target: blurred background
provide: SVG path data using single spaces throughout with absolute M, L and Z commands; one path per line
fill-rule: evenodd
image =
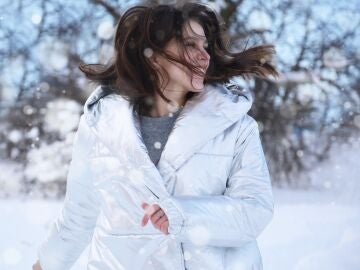
M 318 270 L 360 269 L 360 124 L 360 4 L 358 0 L 337 1 L 333 0 L 217 0 L 199 1 L 208 4 L 221 14 L 229 30 L 231 46 L 234 51 L 259 44 L 272 43 L 277 48 L 274 63 L 281 74 L 279 80 L 266 80 L 233 78 L 241 85 L 250 89 L 256 99 L 249 114 L 258 121 L 264 150 L 271 173 L 275 199 L 275 213 L 272 221 L 258 239 L 265 270 L 277 269 Z M 30 269 L 36 258 L 37 247 L 45 237 L 51 224 L 59 213 L 65 194 L 67 170 L 71 159 L 72 143 L 85 100 L 96 86 L 89 83 L 77 67 L 81 63 L 107 63 L 113 52 L 114 27 L 125 10 L 140 1 L 90 0 L 63 1 L 57 0 L 2 0 L 0 18 L 0 254 L 0 269 Z M 86 249 L 72 269 L 86 269 Z M 185 1 L 151 1 L 159 3 L 172 3 Z

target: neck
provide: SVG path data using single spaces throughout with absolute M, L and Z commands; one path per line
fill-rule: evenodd
M 172 102 L 168 103 L 163 99 L 161 97 L 157 92 L 154 97 L 154 102 L 148 113 L 149 116 L 154 117 L 160 117 L 168 115 L 170 113 L 176 112 L 184 106 L 187 100 L 187 94 L 188 93 L 184 92 L 166 91 L 168 92 L 164 92 L 164 94 L 167 98 L 171 100 L 171 101 Z

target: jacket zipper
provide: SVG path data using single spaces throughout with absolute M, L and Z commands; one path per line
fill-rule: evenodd
M 186 270 L 185 266 L 184 253 L 183 249 L 183 245 L 180 241 L 180 250 L 181 258 L 182 270 Z

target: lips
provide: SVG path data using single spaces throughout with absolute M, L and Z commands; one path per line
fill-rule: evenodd
M 199 70 L 201 70 L 203 74 L 206 74 L 206 68 L 203 68 L 197 67 L 201 69 Z M 199 77 L 205 77 L 202 75 L 198 76 L 200 75 L 196 75 Z
M 204 75 L 200 75 L 194 74 L 194 77 L 200 78 L 204 78 Z M 202 71 L 205 75 L 205 71 L 202 70 Z
M 195 73 L 191 74 L 195 77 L 198 78 L 204 78 L 207 70 L 207 67 L 202 66 L 198 66 L 195 68 L 198 68 L 203 74 L 204 75 L 199 75 Z

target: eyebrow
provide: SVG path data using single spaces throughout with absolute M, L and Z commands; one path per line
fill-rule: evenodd
M 208 43 L 208 40 L 205 38 L 190 37 L 186 37 L 183 39 L 188 40 L 186 39 L 199 40 L 197 39 L 203 40 Z

